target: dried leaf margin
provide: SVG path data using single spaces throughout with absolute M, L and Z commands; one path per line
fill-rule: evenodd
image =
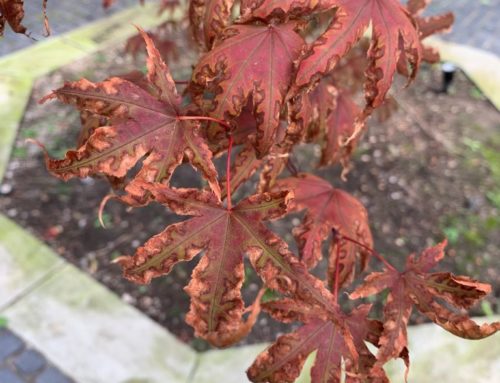
M 168 273 L 179 261 L 189 261 L 205 249 L 204 254 L 193 272 L 191 281 L 186 289 L 191 298 L 191 308 L 185 320 L 194 327 L 197 335 L 219 346 L 228 346 L 219 342 L 220 338 L 235 341 L 235 337 L 227 335 L 240 331 L 244 309 L 240 291 L 244 279 L 243 254 L 247 254 L 254 268 L 269 288 L 316 306 L 320 306 L 336 315 L 338 311 L 332 304 L 332 297 L 321 282 L 308 273 L 306 268 L 288 249 L 287 244 L 266 228 L 261 221 L 278 218 L 285 213 L 291 195 L 287 192 L 257 194 L 246 198 L 230 210 L 226 209 L 210 192 L 193 189 L 171 189 L 161 185 L 143 184 L 144 188 L 154 196 L 155 200 L 166 205 L 177 214 L 195 216 L 190 219 L 167 227 L 163 232 L 153 237 L 132 256 L 121 257 L 117 261 L 123 268 L 125 278 L 138 283 L 148 283 L 151 279 Z

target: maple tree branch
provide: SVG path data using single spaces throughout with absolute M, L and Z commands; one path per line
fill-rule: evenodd
M 185 85 L 189 84 L 189 81 L 188 80 L 180 81 L 182 80 L 177 81 L 179 80 L 174 80 L 175 84 L 181 85 Z
M 334 237 L 338 237 L 342 239 L 344 239 L 353 243 L 367 250 L 368 251 L 384 264 L 389 270 L 393 271 L 397 271 L 395 267 L 388 262 L 382 255 L 373 249 L 354 239 L 344 235 L 340 233 L 336 230 L 332 228 L 332 232 L 334 236 Z
M 228 140 L 229 140 L 227 153 L 226 170 L 226 179 L 227 209 L 230 210 L 232 209 L 231 196 L 231 182 L 230 184 L 231 178 L 231 154 L 233 143 L 233 137 L 229 131 L 228 134 Z
M 334 300 L 338 305 L 338 300 L 339 280 L 339 273 L 340 255 L 341 241 L 337 238 L 335 238 L 335 239 L 337 243 L 336 258 L 335 265 L 334 294 Z

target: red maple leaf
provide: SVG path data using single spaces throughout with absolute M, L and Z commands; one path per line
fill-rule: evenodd
M 373 28 L 371 45 L 368 53 L 369 65 L 366 71 L 367 81 L 365 88 L 365 94 L 368 108 L 374 108 L 381 105 L 391 85 L 400 55 L 403 51 L 412 67 L 411 78 L 415 77 L 421 58 L 421 47 L 417 29 L 410 15 L 398 0 L 333 0 L 329 2 L 334 7 L 338 7 L 332 21 L 324 34 L 317 39 L 299 63 L 295 86 L 301 88 L 309 85 L 322 75 L 332 71 L 341 57 L 343 57 L 360 38 L 371 22 Z
M 350 157 L 357 144 L 357 138 L 352 140 L 348 140 L 354 132 L 356 119 L 361 111 L 358 105 L 352 100 L 351 96 L 347 91 L 339 89 L 333 89 L 333 103 L 332 110 L 328 115 L 323 130 L 324 137 L 323 141 L 322 153 L 320 161 L 320 165 L 328 165 L 340 162 L 344 168 L 347 168 Z
M 368 224 L 368 216 L 366 210 L 359 201 L 344 191 L 332 187 L 327 181 L 311 174 L 299 174 L 295 177 L 278 180 L 275 189 L 294 190 L 295 197 L 290 208 L 292 210 L 300 210 L 307 209 L 302 225 L 294 230 L 294 235 L 298 243 L 302 259 L 309 268 L 314 267 L 322 257 L 321 246 L 323 241 L 327 239 L 333 228 L 341 234 L 356 240 L 369 248 L 373 245 L 372 235 Z M 340 268 L 339 277 L 339 287 L 352 281 L 355 273 L 355 267 L 359 257 L 362 271 L 366 268 L 371 253 L 354 243 L 342 239 L 338 241 L 332 241 L 329 262 L 329 277 L 332 282 L 336 262 L 337 246 L 341 246 L 339 250 L 339 264 Z
M 280 117 L 285 98 L 292 78 L 293 63 L 298 57 L 304 41 L 295 31 L 295 22 L 281 25 L 236 25 L 225 29 L 221 38 L 216 41 L 213 49 L 201 58 L 193 73 L 193 91 L 202 97 L 207 88 L 214 89 L 216 94 L 210 112 L 211 117 L 229 120 L 239 116 L 251 97 L 251 111 L 255 118 L 257 129 L 255 147 L 259 159 L 267 153 L 273 144 L 280 122 Z
M 0 36 L 3 36 L 5 27 L 5 23 L 8 23 L 13 32 L 27 35 L 27 29 L 22 23 L 25 15 L 24 6 L 24 0 L 0 0 Z M 42 5 L 45 32 L 46 36 L 50 35 L 50 29 L 47 16 L 47 0 L 43 0 Z
M 407 4 L 407 9 L 416 21 L 419 31 L 420 39 L 423 40 L 434 34 L 441 33 L 445 33 L 449 32 L 454 21 L 454 17 L 453 13 L 449 12 L 437 15 L 423 17 L 421 15 L 430 2 L 429 0 L 409 0 Z M 438 50 L 430 46 L 423 45 L 423 60 L 432 63 L 439 62 L 440 58 Z
M 182 161 L 184 156 L 204 175 L 216 193 L 220 195 L 216 172 L 212 162 L 212 154 L 198 132 L 198 122 L 183 120 L 181 102 L 168 68 L 161 58 L 151 39 L 144 31 L 139 30 L 146 42 L 148 54 L 148 75 L 145 89 L 129 81 L 115 77 L 96 84 L 84 79 L 68 84 L 42 99 L 41 103 L 54 98 L 77 107 L 86 117 L 76 150 L 69 150 L 63 160 L 51 159 L 46 152 L 46 164 L 49 171 L 57 177 L 65 180 L 75 177 L 83 177 L 102 174 L 113 177 L 122 178 L 140 160 L 145 157 L 140 171 L 126 187 L 126 191 L 138 202 L 142 202 L 145 192 L 137 185 L 137 181 L 160 182 L 168 182 L 174 170 Z
M 194 37 L 199 43 L 203 43 L 208 49 L 210 49 L 216 37 L 220 35 L 224 28 L 228 26 L 230 22 L 231 10 L 233 6 L 234 0 L 191 0 L 189 4 L 189 17 L 192 31 Z
M 277 320 L 285 323 L 299 321 L 305 324 L 291 333 L 279 337 L 276 342 L 259 355 L 247 372 L 248 376 L 252 382 L 258 382 L 281 383 L 294 382 L 299 375 L 308 356 L 313 352 L 317 350 L 314 364 L 311 370 L 311 383 L 325 382 L 340 383 L 343 369 L 342 362 L 345 362 L 346 382 L 351 383 L 387 383 L 388 379 L 383 369 L 371 371 L 377 360 L 364 343 L 367 341 L 378 347 L 381 324 L 375 320 L 369 320 L 367 316 L 371 306 L 363 305 L 356 308 L 348 315 L 342 315 L 343 327 L 337 324 L 320 311 L 290 299 L 283 299 L 278 301 L 262 304 L 264 310 Z
M 192 279 L 186 289 L 191 298 L 191 308 L 185 320 L 195 328 L 196 335 L 204 338 L 216 345 L 225 346 L 238 340 L 241 333 L 242 321 L 244 309 L 240 291 L 244 278 L 243 255 L 248 254 L 252 265 L 268 287 L 298 300 L 307 301 L 311 305 L 324 307 L 326 311 L 334 314 L 338 311 L 331 305 L 332 297 L 321 281 L 310 275 L 305 267 L 288 249 L 286 243 L 264 226 L 263 221 L 281 217 L 285 212 L 290 195 L 286 191 L 253 195 L 245 199 L 231 209 L 225 208 L 211 192 L 192 189 L 172 189 L 157 185 L 142 185 L 154 196 L 155 200 L 167 206 L 177 214 L 194 216 L 191 219 L 168 226 L 163 232 L 151 238 L 132 256 L 121 257 L 117 260 L 123 268 L 125 277 L 137 283 L 148 283 L 151 279 L 168 273 L 179 261 L 189 261 L 201 252 L 205 252 L 192 274 Z
M 412 68 L 409 76 L 412 80 L 417 72 L 421 60 L 422 52 L 417 25 L 407 10 L 398 0 L 326 0 L 322 1 L 292 0 L 280 1 L 272 0 L 256 1 L 244 1 L 242 6 L 245 21 L 254 18 L 266 18 L 279 16 L 287 18 L 307 15 L 313 12 L 320 12 L 335 9 L 335 15 L 324 33 L 311 44 L 300 59 L 294 85 L 294 92 L 304 88 L 309 88 L 320 78 L 333 70 L 341 58 L 349 52 L 354 44 L 358 42 L 371 22 L 373 28 L 371 45 L 368 52 L 369 64 L 366 71 L 365 95 L 368 109 L 376 108 L 381 105 L 391 85 L 400 56 L 404 56 Z
M 407 324 L 411 313 L 414 306 L 431 320 L 448 331 L 460 337 L 468 339 L 481 339 L 491 335 L 500 330 L 500 322 L 489 324 L 478 325 L 465 314 L 457 313 L 451 311 L 438 301 L 443 301 L 450 305 L 463 309 L 469 308 L 488 294 L 491 290 L 491 286 L 474 280 L 465 276 L 456 276 L 450 273 L 437 272 L 429 273 L 443 258 L 446 240 L 439 245 L 426 249 L 418 258 L 415 254 L 409 255 L 405 269 L 402 273 L 392 268 L 382 272 L 371 273 L 366 279 L 363 284 L 350 294 L 350 299 L 356 299 L 376 294 L 388 288 L 389 292 L 384 309 L 384 329 L 380 339 L 381 346 L 377 356 L 377 365 L 382 365 L 392 358 L 398 357 L 402 350 L 407 347 Z

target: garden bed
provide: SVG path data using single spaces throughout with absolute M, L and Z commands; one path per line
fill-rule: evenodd
M 500 292 L 500 213 L 500 115 L 462 73 L 458 72 L 448 95 L 434 91 L 441 81 L 439 67 L 424 67 L 415 83 L 405 90 L 401 84 L 394 87 L 393 92 L 400 104 L 397 112 L 386 122 L 370 121 L 370 126 L 353 158 L 353 168 L 346 183 L 340 181 L 338 168 L 318 169 L 318 173 L 361 199 L 368 210 L 377 250 L 387 256 L 392 263 L 401 266 L 407 254 L 420 250 L 447 236 L 449 240 L 448 255 L 441 267 L 459 274 L 466 274 L 494 285 L 495 291 L 483 306 L 476 308 L 474 313 L 480 315 L 498 311 Z M 110 262 L 119 255 L 130 254 L 148 238 L 179 218 L 155 203 L 143 209 L 127 210 L 125 206 L 111 202 L 106 208 L 104 218 L 109 228 L 104 229 L 98 224 L 97 213 L 100 200 L 111 191 L 107 182 L 97 179 L 72 180 L 66 183 L 49 176 L 43 165 L 43 158 L 37 147 L 25 145 L 26 138 L 34 138 L 46 144 L 51 155 L 61 157 L 66 149 L 72 146 L 78 133 L 79 116 L 73 109 L 54 102 L 41 106 L 37 102 L 43 95 L 60 86 L 64 80 L 74 80 L 84 77 L 94 81 L 102 80 L 112 74 L 125 73 L 137 67 L 137 63 L 122 53 L 122 47 L 117 47 L 61 69 L 51 75 L 37 81 L 15 144 L 4 182 L 0 189 L 0 210 L 50 245 L 62 256 L 113 290 L 125 301 L 134 305 L 182 339 L 202 350 L 207 345 L 193 338 L 193 330 L 182 320 L 189 309 L 189 299 L 182 289 L 187 283 L 196 261 L 177 265 L 168 276 L 156 279 L 149 286 L 137 286 L 123 279 L 118 266 Z M 285 325 L 274 322 L 262 314 L 258 324 L 245 342 L 250 343 L 273 340 Z M 198 186 L 199 178 L 189 166 L 184 165 L 174 173 L 173 186 Z M 244 289 L 246 300 L 255 295 L 261 285 L 258 278 L 248 266 Z M 185 81 L 190 58 L 181 47 L 184 56 L 174 63 L 174 77 Z M 285 233 L 297 224 L 299 215 L 293 215 L 272 225 L 275 230 Z M 307 145 L 295 153 L 299 165 L 301 157 L 320 155 L 313 146 Z M 300 166 L 303 171 L 315 170 Z M 315 272 L 322 273 L 322 264 Z

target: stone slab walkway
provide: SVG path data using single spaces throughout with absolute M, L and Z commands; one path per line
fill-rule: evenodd
M 75 383 L 74 380 L 65 375 L 48 361 L 44 355 L 27 345 L 25 341 L 11 331 L 5 328 L 0 330 L 0 383 Z

